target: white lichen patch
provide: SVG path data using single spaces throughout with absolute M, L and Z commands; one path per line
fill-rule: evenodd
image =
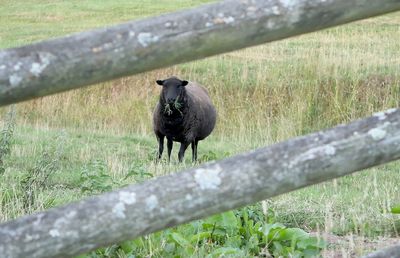
M 6 66 L 5 65 L 1 65 L 0 68 L 0 70 L 2 70 L 6 68 Z
M 293 24 L 298 22 L 299 21 L 303 11 L 301 7 L 300 9 L 300 5 L 297 0 L 280 0 L 281 4 L 282 7 L 286 9 L 286 12 L 289 12 L 288 19 L 289 22 Z
M 396 108 L 392 108 L 390 109 L 389 109 L 385 111 L 378 112 L 373 114 L 374 117 L 378 117 L 379 120 L 384 120 L 388 114 L 390 114 L 398 110 Z
M 274 21 L 270 19 L 270 20 L 267 21 L 266 26 L 268 29 L 274 29 L 275 27 L 275 22 Z
M 185 199 L 189 201 L 190 201 L 194 198 L 189 194 L 186 194 Z
M 274 6 L 271 8 L 272 14 L 276 15 L 280 15 L 280 11 L 278 6 Z
M 316 158 L 316 154 L 317 150 L 313 149 L 312 149 L 308 151 L 299 155 L 291 160 L 288 165 L 288 168 L 292 168 L 297 166 L 300 163 L 306 162 L 306 161 L 315 159 Z
M 33 63 L 30 70 L 31 73 L 36 76 L 39 76 L 42 71 L 43 71 L 46 66 L 42 64 L 38 63 Z
M 92 50 L 93 53 L 97 53 L 101 51 L 102 51 L 102 47 L 93 47 Z
M 123 48 L 121 47 L 119 48 L 115 48 L 114 51 L 115 53 L 119 53 L 119 52 L 123 51 Z
M 138 34 L 138 40 L 139 44 L 143 46 L 143 47 L 147 47 L 149 45 L 158 41 L 159 39 L 159 37 L 148 32 L 143 32 Z
M 136 203 L 136 194 L 132 192 L 121 191 L 118 195 L 119 202 L 113 207 L 112 212 L 119 218 L 124 218 L 126 217 L 125 213 L 126 207 L 126 205 L 130 205 Z
M 391 123 L 387 121 L 382 125 L 381 129 L 382 128 L 385 128 L 389 126 L 390 124 L 391 126 Z
M 374 128 L 368 131 L 368 135 L 370 135 L 371 136 L 373 140 L 378 141 L 384 139 L 386 135 L 386 131 L 381 129 L 382 128 Z
M 158 198 L 154 195 L 149 195 L 151 196 L 147 197 L 145 201 L 147 209 L 150 210 L 150 211 L 155 209 L 158 205 Z
M 204 25 L 207 27 L 212 27 L 214 24 L 212 22 L 208 22 Z
M 9 82 L 11 86 L 17 86 L 22 80 L 23 79 L 19 76 L 15 74 L 12 74 L 9 78 Z
M 257 8 L 254 6 L 250 6 L 246 8 L 247 13 L 253 13 L 257 11 Z
M 336 148 L 329 144 L 312 148 L 307 151 L 300 154 L 293 158 L 287 165 L 288 168 L 291 169 L 298 166 L 299 164 L 307 162 L 311 160 L 317 159 L 321 157 L 328 156 L 332 156 L 336 154 Z
M 50 236 L 55 237 L 59 237 L 61 235 L 59 231 L 56 229 L 51 229 L 49 232 Z
M 384 120 L 386 117 L 386 115 L 384 111 L 382 112 L 378 112 L 373 115 L 374 117 L 378 117 L 379 120 Z
M 14 67 L 13 67 L 15 71 L 19 71 L 22 66 L 22 63 L 18 62 L 15 66 L 14 64 Z
M 126 217 L 125 212 L 125 204 L 121 202 L 119 202 L 113 207 L 112 212 L 119 218 L 124 218 Z
M 227 17 L 224 17 L 223 19 L 226 24 L 229 24 L 234 22 L 236 20 L 231 16 Z
M 234 22 L 236 20 L 231 16 L 227 17 L 218 17 L 214 19 L 213 18 L 213 23 L 216 24 L 229 24 Z M 206 24 L 206 28 L 207 27 L 213 26 L 211 25 L 207 22 Z
M 129 31 L 129 33 L 128 34 L 130 38 L 132 38 L 136 35 L 134 31 Z
M 387 112 L 385 113 L 390 114 L 395 112 L 399 109 L 395 108 L 392 108 L 385 111 Z
M 324 151 L 326 155 L 334 155 L 336 152 L 336 148 L 330 145 L 326 145 L 324 148 Z
M 70 218 L 74 218 L 77 214 L 77 212 L 75 211 L 71 211 L 67 213 L 66 217 L 70 219 Z
M 291 8 L 295 6 L 297 3 L 298 5 L 298 1 L 294 0 L 282 0 L 280 1 L 283 6 L 287 8 Z
M 26 242 L 30 242 L 34 240 L 40 239 L 40 236 L 37 234 L 33 235 L 27 234 L 26 233 L 24 241 Z
M 200 189 L 205 190 L 217 189 L 218 187 L 221 183 L 221 179 L 219 174 L 222 170 L 220 166 L 216 165 L 212 168 L 205 169 L 201 168 L 196 169 L 194 177 L 197 184 L 199 185 Z
M 49 53 L 43 52 L 38 53 L 38 54 L 40 61 L 41 62 L 36 62 L 32 63 L 31 67 L 29 71 L 35 76 L 38 77 L 45 69 L 50 63 L 50 62 L 53 57 L 53 55 Z
M 42 221 L 42 219 L 44 216 L 44 214 L 37 214 L 36 219 L 33 223 L 33 225 L 38 226 L 39 226 Z
M 119 192 L 119 200 L 123 203 L 129 205 L 134 204 L 136 201 L 136 194 L 133 192 L 126 192 L 123 191 Z

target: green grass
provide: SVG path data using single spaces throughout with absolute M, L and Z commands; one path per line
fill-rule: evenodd
M 29 213 L 49 208 L 80 199 L 88 195 L 96 194 L 131 183 L 140 182 L 154 176 L 160 176 L 190 166 L 190 154 L 187 155 L 186 164 L 169 166 L 165 163 L 159 164 L 154 163 L 156 141 L 151 137 L 144 137 L 140 135 L 106 133 L 82 131 L 74 129 L 55 129 L 27 126 L 18 126 L 15 132 L 11 155 L 7 161 L 8 166 L 0 184 L 0 220 L 5 221 Z M 390 208 L 400 200 L 400 194 L 398 190 L 399 168 L 400 163 L 396 162 L 388 165 L 364 171 L 363 172 L 280 196 L 269 200 L 267 206 L 272 212 L 266 217 L 290 227 L 299 227 L 309 232 L 331 232 L 338 235 L 352 234 L 375 238 L 379 236 L 397 236 L 400 229 L 398 216 L 389 213 Z M 35 191 L 35 204 L 26 210 L 21 199 L 21 182 L 44 158 L 44 153 L 48 153 L 51 160 L 56 160 L 57 167 L 52 170 L 44 188 Z M 215 137 L 200 145 L 199 154 L 200 159 L 219 159 L 240 152 L 241 148 L 226 144 Z M 96 177 L 97 182 L 91 182 L 81 177 L 86 169 Z M 154 243 L 139 252 L 143 254 L 153 247 L 161 253 L 162 247 Z M 213 252 L 219 245 L 212 247 L 200 246 L 201 252 Z M 178 233 L 188 237 L 188 233 L 184 233 L 185 226 L 174 231 L 167 231 Z M 168 232 L 152 236 L 160 241 Z M 258 204 L 249 210 L 255 212 L 262 207 Z M 173 163 L 177 160 L 177 151 L 175 147 Z M 56 150 L 61 146 L 60 156 L 56 157 Z M 100 178 L 101 170 L 105 174 L 105 178 Z M 141 241 L 151 241 L 150 237 Z
M 175 147 L 173 166 L 153 162 L 157 145 L 151 129 L 152 110 L 158 98 L 159 88 L 154 81 L 172 75 L 199 82 L 207 87 L 218 110 L 218 124 L 212 136 L 199 144 L 199 158 L 203 161 L 223 158 L 248 150 L 359 118 L 400 104 L 400 61 L 398 57 L 400 14 L 396 13 L 380 17 L 222 55 L 103 83 L 90 87 L 17 104 L 17 119 L 11 151 L 4 159 L 5 171 L 0 180 L 0 221 L 5 221 L 22 215 L 62 204 L 127 184 L 145 180 L 151 176 L 159 176 L 191 166 L 189 150 L 185 165 L 176 165 L 177 147 Z M 397 184 L 400 180 L 400 163 L 396 162 L 273 198 L 265 203 L 271 211 L 267 216 L 290 227 L 299 227 L 311 232 L 367 237 L 373 239 L 379 236 L 399 237 L 400 224 L 398 215 L 390 214 L 389 210 L 400 203 L 400 192 Z M 0 48 L 15 47 L 45 39 L 199 5 L 208 1 L 190 0 L 156 1 L 37 1 L 0 1 Z M 140 254 L 160 255 L 167 232 L 139 239 Z M 204 244 L 196 247 L 199 255 L 215 252 L 221 246 Z M 23 185 L 33 185 L 34 201 L 30 206 L 24 197 Z M 346 252 L 360 255 L 371 247 L 361 246 L 356 251 L 346 246 Z M 184 226 L 171 231 L 189 238 Z M 261 209 L 260 203 L 247 209 L 254 211 Z M 4 119 L 8 108 L 1 108 L 0 115 Z M 101 176 L 92 180 L 87 178 L 88 173 Z M 28 180 L 33 173 L 38 179 L 33 182 Z M 45 170 L 46 164 L 54 164 Z
M 1 26 L 0 37 L 0 48 L 16 47 L 44 39 L 61 36 L 68 34 L 95 28 L 103 27 L 139 18 L 151 16 L 180 9 L 185 9 L 212 1 L 198 0 L 194 1 L 188 0 L 163 0 L 159 1 L 151 0 L 138 1 L 120 0 L 116 2 L 112 0 L 102 0 L 101 2 L 94 0 L 79 0 L 65 1 L 57 0 L 53 1 L 37 0 L 24 1 L 0 0 L 0 22 Z

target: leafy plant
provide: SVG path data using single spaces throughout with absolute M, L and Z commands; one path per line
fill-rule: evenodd
M 25 211 L 31 210 L 37 208 L 35 204 L 35 197 L 38 191 L 40 191 L 46 188 L 49 177 L 60 168 L 60 161 L 64 153 L 64 150 L 66 135 L 64 131 L 61 131 L 54 141 L 57 145 L 50 145 L 45 148 L 33 167 L 28 172 L 25 176 L 21 181 L 21 187 L 23 195 L 23 204 Z
M 112 190 L 113 186 L 115 183 L 111 176 L 109 174 L 107 165 L 102 160 L 96 160 L 86 165 L 85 165 L 80 174 L 80 179 L 81 191 L 84 192 L 95 193 L 95 194 L 104 192 Z
M 144 164 L 136 162 L 134 162 L 129 169 L 128 173 L 127 174 L 124 179 L 125 180 L 129 178 L 129 177 L 133 177 L 135 180 L 135 181 L 139 183 L 149 179 L 153 177 L 153 174 L 149 173 L 146 168 Z
M 200 162 L 206 162 L 214 160 L 217 160 L 218 158 L 216 153 L 212 151 L 208 151 L 207 153 L 202 154 L 202 155 L 199 159 Z
M 139 257 L 147 256 L 150 243 L 160 243 L 158 248 L 153 244 L 152 249 L 153 255 L 163 257 L 190 257 L 194 256 L 211 257 L 239 257 L 267 255 L 277 257 L 318 257 L 321 250 L 326 246 L 325 242 L 316 238 L 311 236 L 300 228 L 288 228 L 279 223 L 265 223 L 264 216 L 259 209 L 251 207 L 247 207 L 240 210 L 232 211 L 212 216 L 206 219 L 197 221 L 148 236 L 125 242 L 113 246 L 108 249 L 100 249 L 95 252 L 102 257 L 107 257 L 106 252 L 112 250 L 116 254 L 122 251 L 126 256 Z
M 396 206 L 392 207 L 390 212 L 394 214 L 400 214 L 400 205 L 398 206 Z
M 283 225 L 279 223 L 270 224 L 264 225 L 262 231 L 264 238 L 264 240 L 268 245 L 270 253 L 277 257 L 281 256 L 286 257 L 311 257 L 315 257 L 319 255 L 321 249 L 325 248 L 326 244 L 324 241 L 310 235 L 301 229 L 297 228 L 288 228 Z

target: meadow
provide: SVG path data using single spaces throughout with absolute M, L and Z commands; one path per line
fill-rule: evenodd
M 218 159 L 370 115 L 375 112 L 400 106 L 400 12 L 379 17 L 365 20 L 338 27 L 133 76 L 126 77 L 80 89 L 0 108 L 0 201 L 0 222 L 76 200 L 193 166 L 189 150 L 184 164 L 177 164 L 177 147 L 174 148 L 172 164 L 155 162 L 157 143 L 151 127 L 153 109 L 157 101 L 160 88 L 154 81 L 174 75 L 206 85 L 218 111 L 217 127 L 210 137 L 199 143 L 199 163 Z M 270 230 L 269 225 L 282 228 L 301 229 L 320 239 L 325 237 L 327 244 L 322 253 L 325 257 L 348 257 L 359 256 L 377 248 L 400 242 L 400 215 L 391 213 L 392 208 L 400 205 L 400 162 L 395 162 L 286 194 L 228 213 L 93 252 L 87 257 L 141 257 L 232 256 L 261 256 L 278 249 L 285 240 L 265 243 L 265 235 L 260 234 L 254 225 Z M 90 0 L 56 1 L 33 0 L 23 1 L 0 0 L 0 48 L 15 47 L 45 39 L 199 5 L 210 1 L 191 0 L 101 1 Z M 312 247 L 319 248 L 317 241 Z

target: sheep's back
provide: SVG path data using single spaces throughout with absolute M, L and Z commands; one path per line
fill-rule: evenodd
M 190 99 L 190 115 L 191 130 L 195 130 L 194 134 L 197 139 L 201 140 L 207 137 L 211 133 L 215 126 L 216 120 L 216 111 L 214 107 L 207 91 L 204 87 L 196 83 L 190 82 L 186 87 L 186 91 L 189 99 Z

